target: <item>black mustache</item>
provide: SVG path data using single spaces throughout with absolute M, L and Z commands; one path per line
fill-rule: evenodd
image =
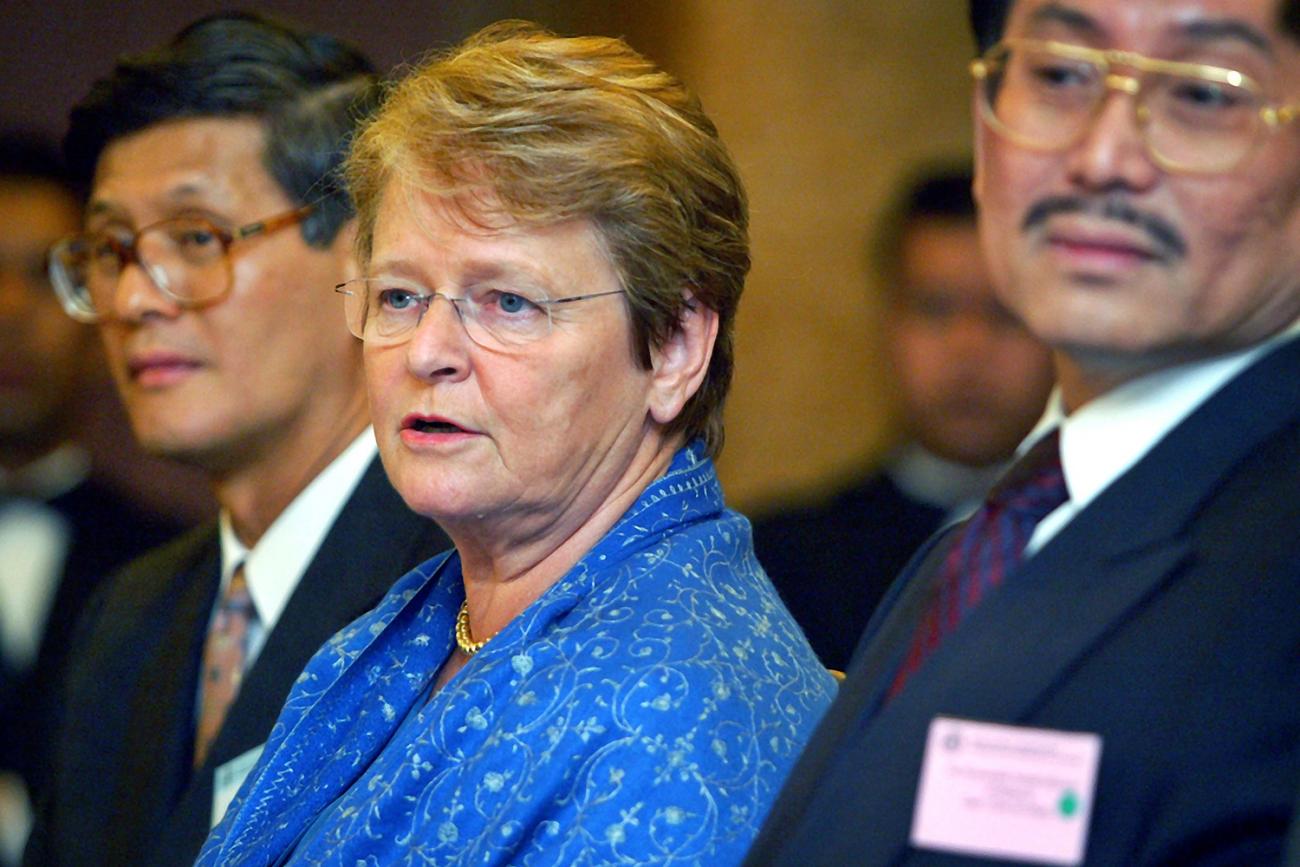
M 1111 196 L 1101 199 L 1087 199 L 1079 197 L 1061 196 L 1043 199 L 1031 207 L 1022 222 L 1022 230 L 1027 230 L 1043 224 L 1052 216 L 1060 214 L 1085 214 L 1119 222 L 1140 229 L 1160 248 L 1167 258 L 1182 258 L 1187 253 L 1187 244 L 1177 229 L 1161 217 L 1137 209 L 1123 196 Z

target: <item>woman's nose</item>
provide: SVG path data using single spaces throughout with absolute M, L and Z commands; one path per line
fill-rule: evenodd
M 463 375 L 469 368 L 468 344 L 470 340 L 462 314 L 457 302 L 440 293 L 434 293 L 429 298 L 407 346 L 407 363 L 412 373 L 421 378 L 456 378 Z M 445 305 L 438 305 L 439 300 L 445 301 Z

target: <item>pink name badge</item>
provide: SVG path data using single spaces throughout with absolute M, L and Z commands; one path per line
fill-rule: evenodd
M 1036 729 L 937 716 L 931 723 L 916 799 L 910 842 L 916 848 L 1053 865 L 1080 865 L 1084 858 L 1096 776 L 1102 747 L 1100 735 Z

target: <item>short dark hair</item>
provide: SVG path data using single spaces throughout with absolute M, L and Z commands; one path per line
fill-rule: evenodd
M 928 220 L 975 224 L 976 208 L 972 192 L 973 178 L 969 161 L 922 166 L 908 176 L 884 214 L 874 240 L 873 253 L 881 271 L 891 284 L 900 274 L 902 250 L 907 232 L 917 221 Z
M 251 117 L 265 124 L 265 168 L 297 205 L 315 204 L 315 210 L 302 225 L 303 239 L 315 246 L 327 246 L 352 215 L 352 207 L 339 170 L 355 126 L 378 103 L 379 87 L 372 63 L 357 49 L 331 36 L 301 30 L 252 13 L 227 13 L 204 17 L 181 30 L 169 43 L 145 53 L 120 58 L 110 75 L 97 81 L 72 111 L 63 149 L 72 174 L 89 188 L 102 152 L 115 140 L 168 120 L 204 117 Z
M 982 54 L 998 42 L 1002 37 L 1013 0 L 970 0 L 970 21 L 978 52 Z
M 22 179 L 47 182 L 67 190 L 69 194 L 79 199 L 81 191 L 72 182 L 62 162 L 57 148 L 52 140 L 36 132 L 24 130 L 7 130 L 0 133 L 0 178 Z
M 985 52 L 999 41 L 1002 37 L 1013 0 L 970 0 L 970 20 L 979 54 Z M 1282 30 L 1295 40 L 1300 41 L 1300 0 L 1279 0 L 1279 22 Z

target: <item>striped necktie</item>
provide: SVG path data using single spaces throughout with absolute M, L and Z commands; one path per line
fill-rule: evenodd
M 214 614 L 205 645 L 202 667 L 202 694 L 195 741 L 194 767 L 200 767 L 220 730 L 228 709 L 238 692 L 244 671 L 252 622 L 256 616 L 242 563 L 235 571 Z
M 945 638 L 957 629 L 962 620 L 1024 560 L 1024 550 L 1038 522 L 1069 499 L 1059 453 L 1059 427 L 1036 443 L 992 489 L 979 510 L 956 532 L 938 570 L 934 596 L 913 638 L 909 651 L 889 690 L 892 699 Z

